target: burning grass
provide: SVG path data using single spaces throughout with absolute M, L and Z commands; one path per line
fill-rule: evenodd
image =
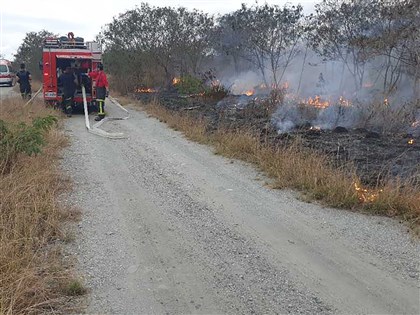
M 10 156 L 8 168 L 2 167 L 0 177 L 0 314 L 29 314 L 52 313 L 56 311 L 63 305 L 64 289 L 72 277 L 69 270 L 64 266 L 59 246 L 57 240 L 63 238 L 63 233 L 60 228 L 61 221 L 70 219 L 73 215 L 70 211 L 65 212 L 58 206 L 56 199 L 59 194 L 68 189 L 69 184 L 64 180 L 57 168 L 57 161 L 61 149 L 67 144 L 67 140 L 61 132 L 51 124 L 48 128 L 41 127 L 43 144 L 40 144 L 41 153 L 29 155 L 23 150 Z M 19 132 L 12 127 L 24 123 L 29 126 L 36 117 L 40 122 L 42 117 L 55 117 L 55 113 L 47 109 L 41 102 L 37 102 L 31 107 L 24 109 L 22 99 L 13 98 L 1 101 L 0 119 L 7 125 L 9 129 Z M 26 137 L 21 134 L 17 133 L 20 137 L 15 138 L 9 137 L 10 142 Z M 6 140 L 3 132 L 0 136 L 0 141 Z M 4 164 L 4 158 L 0 163 Z
M 255 164 L 274 180 L 273 188 L 293 188 L 303 192 L 308 198 L 320 201 L 326 205 L 393 217 L 398 216 L 410 223 L 414 230 L 418 231 L 420 214 L 420 188 L 417 182 L 410 179 L 403 180 L 397 179 L 382 180 L 376 187 L 367 188 L 362 186 L 354 168 L 350 165 L 339 167 L 328 157 L 314 150 L 306 148 L 297 140 L 286 146 L 276 145 L 262 141 L 260 135 L 247 129 L 220 127 L 211 131 L 205 119 L 198 119 L 185 112 L 178 112 L 170 110 L 155 101 L 143 107 L 148 113 L 166 123 L 171 127 L 181 131 L 189 138 L 201 143 L 213 145 L 216 153 L 232 158 L 236 158 Z

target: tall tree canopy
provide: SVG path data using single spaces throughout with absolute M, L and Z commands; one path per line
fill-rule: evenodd
M 42 30 L 38 32 L 31 32 L 27 33 L 22 43 L 19 47 L 16 54 L 14 55 L 16 64 L 25 63 L 27 68 L 31 73 L 34 79 L 42 80 L 42 74 L 39 68 L 39 63 L 42 59 L 42 43 L 45 38 L 50 36 L 54 36 L 54 34 L 46 30 Z

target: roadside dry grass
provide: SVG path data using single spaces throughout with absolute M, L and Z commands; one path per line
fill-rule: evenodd
M 418 235 L 420 224 L 420 187 L 410 179 L 384 182 L 376 187 L 367 188 L 360 185 L 360 181 L 351 165 L 341 169 L 336 167 L 326 156 L 304 148 L 297 142 L 290 146 L 284 147 L 275 147 L 269 144 L 261 142 L 260 137 L 247 130 L 231 130 L 224 128 L 211 133 L 206 133 L 207 127 L 205 120 L 198 121 L 187 113 L 174 112 L 167 109 L 156 101 L 146 105 L 138 103 L 143 108 L 152 116 L 167 124 L 172 128 L 181 131 L 190 139 L 200 143 L 212 145 L 215 149 L 215 153 L 231 158 L 243 160 L 254 164 L 273 179 L 272 188 L 291 188 L 301 191 L 307 200 L 316 200 L 326 205 L 369 213 L 401 218 L 411 226 Z
M 32 80 L 31 85 L 32 95 L 34 95 L 41 87 L 42 85 L 42 81 Z M 20 93 L 19 86 L 19 85 L 20 84 L 16 83 L 13 88 L 13 91 L 17 93 Z
M 64 238 L 64 232 L 60 229 L 64 220 L 76 220 L 78 214 L 68 209 L 62 209 L 57 202 L 58 195 L 70 188 L 70 183 L 63 178 L 57 167 L 57 162 L 62 148 L 67 145 L 67 140 L 62 132 L 55 127 L 44 132 L 44 144 L 41 153 L 29 156 L 23 153 L 18 154 L 9 168 L 3 170 L 0 175 L 0 314 L 24 314 L 59 313 L 62 308 L 69 284 L 74 287 L 74 278 L 70 270 L 63 263 L 59 240 Z M 42 102 L 37 102 L 27 108 L 23 108 L 24 102 L 19 98 L 6 99 L 0 102 L 0 119 L 11 125 L 22 123 L 30 124 L 34 118 L 57 114 L 51 110 L 46 109 Z M 0 141 L 3 140 L 0 132 Z

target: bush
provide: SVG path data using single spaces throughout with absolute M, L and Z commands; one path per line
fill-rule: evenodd
M 175 86 L 179 93 L 182 94 L 186 95 L 197 94 L 205 93 L 206 89 L 202 81 L 198 78 L 194 77 L 190 75 L 185 75 L 187 76 L 182 76 L 179 81 Z
M 206 90 L 204 96 L 210 98 L 217 100 L 220 100 L 226 97 L 230 92 L 230 90 L 221 84 L 219 83 L 215 83 L 217 84 L 212 84 L 210 88 Z
M 57 121 L 57 118 L 52 116 L 46 116 L 48 117 L 37 118 L 33 120 L 32 125 L 28 125 L 22 122 L 15 125 L 11 123 L 7 123 L 0 119 L 0 173 L 4 173 L 8 171 L 19 153 L 23 153 L 29 155 L 41 153 L 41 148 L 44 144 L 44 132 L 49 130 Z

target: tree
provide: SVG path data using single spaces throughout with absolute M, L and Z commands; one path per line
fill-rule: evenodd
M 213 33 L 214 23 L 214 17 L 197 10 L 189 11 L 184 8 L 179 8 L 176 10 L 177 15 L 178 39 L 176 49 L 177 63 L 182 65 L 182 71 L 180 72 L 187 73 L 198 74 L 201 62 L 210 52 L 211 37 Z
M 188 72 L 197 73 L 200 62 L 209 48 L 208 44 L 214 21 L 212 17 L 196 10 L 190 12 L 184 8 L 153 7 L 143 2 L 141 6 L 121 14 L 102 30 L 101 38 L 106 48 L 119 49 L 130 52 L 149 56 L 151 61 L 163 70 L 166 83 L 171 82 L 175 72 Z
M 340 60 L 345 66 L 353 77 L 356 91 L 362 88 L 365 76 L 365 68 L 366 64 L 372 57 L 371 51 L 368 43 L 375 21 L 374 17 L 378 15 L 378 7 L 375 0 L 324 0 L 315 6 L 315 13 L 311 19 L 311 27 L 310 40 L 313 48 L 324 58 L 330 60 Z
M 213 42 L 213 47 L 218 54 L 225 56 L 232 59 L 234 67 L 235 73 L 238 74 L 239 72 L 239 67 L 240 59 L 243 58 L 249 60 L 245 55 L 246 51 L 245 46 L 248 36 L 244 27 L 243 28 L 238 19 L 238 15 L 239 11 L 229 14 L 222 15 L 218 20 L 218 24 L 215 29 L 214 33 Z
M 22 43 L 19 47 L 16 54 L 14 56 L 16 64 L 25 63 L 27 68 L 31 73 L 33 78 L 40 80 L 42 80 L 42 74 L 39 68 L 39 63 L 42 59 L 42 45 L 43 41 L 46 37 L 53 36 L 57 36 L 50 32 L 45 30 L 37 32 L 31 32 L 27 33 Z
M 302 23 L 303 14 L 301 6 L 285 6 L 282 8 L 276 5 L 256 5 L 248 8 L 244 3 L 241 9 L 235 12 L 228 20 L 232 25 L 232 29 L 236 30 L 241 36 L 244 41 L 240 48 L 245 48 L 245 54 L 242 56 L 253 63 L 260 71 L 265 83 L 268 85 L 267 70 L 271 73 L 272 81 L 276 87 L 279 85 L 287 68 L 296 56 L 298 52 L 298 43 L 303 33 L 304 29 Z
M 420 13 L 418 0 L 378 0 L 379 11 L 373 31 L 367 43 L 375 55 L 383 59 L 383 89 L 385 94 L 390 94 L 396 89 L 403 73 L 412 78 L 414 89 L 414 95 L 418 100 L 420 97 Z

